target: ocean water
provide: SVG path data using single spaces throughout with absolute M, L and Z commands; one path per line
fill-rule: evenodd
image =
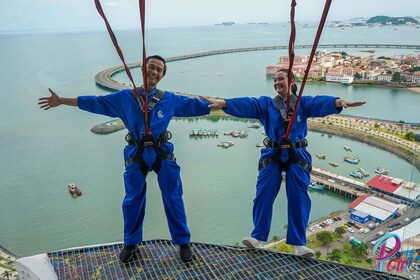
M 110 119 L 68 107 L 43 111 L 38 108 L 38 98 L 47 95 L 49 86 L 65 97 L 87 94 L 107 94 L 95 85 L 94 76 L 98 71 L 121 64 L 106 33 L 102 32 L 76 33 L 0 34 L 1 67 L 0 116 L 0 244 L 20 257 L 70 247 L 118 241 L 122 241 L 122 224 L 121 203 L 124 195 L 122 175 L 123 165 L 122 152 L 126 130 L 107 135 L 94 135 L 89 128 Z M 254 196 L 259 149 L 254 146 L 263 140 L 262 130 L 247 129 L 247 122 L 232 120 L 197 119 L 173 120 L 170 126 L 184 186 L 184 197 L 193 241 L 227 244 L 239 242 L 252 231 L 252 200 Z M 224 97 L 273 95 L 272 81 L 265 78 L 265 66 L 276 63 L 282 51 L 263 51 L 215 56 L 169 63 L 167 75 L 160 84 L 161 89 Z M 276 45 L 287 45 L 289 33 L 289 27 L 278 24 L 264 26 L 252 25 L 184 27 L 149 29 L 147 35 L 147 54 L 160 54 L 164 57 L 227 48 Z M 392 89 L 367 86 L 351 86 L 318 83 L 306 85 L 304 94 L 312 95 L 321 94 L 335 95 L 346 99 L 368 101 L 365 106 L 346 111 L 346 113 L 363 117 L 420 122 L 419 107 L 420 95 L 405 89 Z M 420 181 L 419 173 L 408 163 L 385 151 L 351 140 L 310 132 L 308 138 L 312 155 L 323 152 L 327 158 L 323 161 L 313 157 L 315 166 L 346 175 L 355 167 L 341 162 L 345 152 L 342 145 L 349 145 L 361 158 L 360 166 L 373 174 L 373 169 L 380 165 L 390 170 L 391 175 L 416 182 Z M 397 29 L 363 27 L 347 29 L 325 28 L 320 43 L 387 43 L 420 44 L 419 30 L 412 27 L 399 27 Z M 147 204 L 144 239 L 170 238 L 155 174 L 150 174 L 148 180 Z M 328 192 L 310 192 L 313 203 L 310 219 L 316 219 L 333 211 L 345 209 L 350 200 Z M 127 62 L 139 61 L 141 55 L 140 34 L 138 30 L 115 31 Z M 287 201 L 283 187 L 276 200 L 271 236 L 284 234 L 287 221 Z M 235 145 L 228 149 L 217 148 L 217 142 L 228 139 L 223 132 L 232 130 L 249 130 L 248 138 L 235 140 Z M 212 138 L 197 140 L 189 138 L 188 133 L 194 128 L 217 129 L 221 135 L 218 139 Z M 299 28 L 296 44 L 312 43 L 316 28 Z M 386 55 L 419 54 L 412 50 L 379 49 L 374 55 Z M 84 192 L 78 199 L 71 198 L 66 189 L 69 182 L 75 182 Z M 328 165 L 331 160 L 342 164 L 336 169 Z M 115 77 L 122 82 L 127 81 L 123 73 Z M 364 54 L 359 50 L 346 50 L 347 53 Z M 136 82 L 141 80 L 139 72 L 135 69 Z

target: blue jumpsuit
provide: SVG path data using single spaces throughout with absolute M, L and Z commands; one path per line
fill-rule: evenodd
M 286 240 L 287 244 L 298 246 L 306 245 L 306 230 L 309 218 L 311 203 L 307 190 L 311 175 L 300 165 L 295 163 L 290 165 L 286 175 L 286 190 L 288 201 L 288 227 Z M 254 229 L 251 236 L 262 241 L 267 241 L 271 225 L 273 204 L 279 191 L 282 179 L 278 163 L 272 163 L 261 169 L 258 174 L 253 210 L 253 217 Z M 284 121 L 276 106 L 273 98 L 265 96 L 257 98 L 250 98 L 246 97 L 226 99 L 227 107 L 223 110 L 229 114 L 237 117 L 258 119 L 264 127 L 266 135 L 273 141 L 279 143 L 286 130 Z M 336 98 L 328 96 L 303 96 L 300 101 L 292 128 L 289 137 L 295 143 L 304 140 L 307 133 L 307 118 L 312 117 L 322 117 L 341 112 L 342 108 L 336 108 L 334 104 Z M 310 165 L 312 161 L 311 156 L 305 148 L 295 148 L 296 155 Z M 277 148 L 267 148 L 261 150 L 260 162 L 265 159 L 273 157 Z M 285 163 L 288 158 L 288 150 L 283 150 L 280 155 L 280 160 Z
M 186 214 L 182 197 L 183 193 L 180 175 L 180 169 L 175 160 L 165 159 L 160 162 L 160 167 L 157 177 L 162 196 L 164 208 L 173 242 L 177 244 L 185 244 L 190 242 L 190 233 L 187 223 Z M 140 140 L 145 130 L 145 118 L 131 89 L 126 89 L 104 96 L 78 96 L 78 104 L 79 108 L 93 113 L 120 118 L 129 131 L 133 133 L 136 140 Z M 125 195 L 122 206 L 124 221 L 124 245 L 134 245 L 143 241 L 142 235 L 146 201 L 146 179 L 137 162 L 131 162 L 125 169 L 124 175 Z M 155 138 L 166 130 L 172 117 L 186 117 L 207 115 L 210 111 L 207 102 L 199 99 L 176 95 L 165 91 L 162 99 L 157 103 L 150 114 L 149 120 L 150 122 L 149 129 Z M 144 147 L 143 160 L 150 168 L 156 160 L 157 156 L 153 146 Z M 135 145 L 127 145 L 124 149 L 124 160 L 126 161 L 136 154 L 137 149 Z M 174 150 L 173 143 L 165 142 L 158 148 L 172 155 Z M 148 93 L 148 100 L 150 101 L 156 89 L 154 89 Z

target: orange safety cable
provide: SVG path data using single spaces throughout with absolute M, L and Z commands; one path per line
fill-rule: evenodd
M 136 86 L 131 73 L 125 61 L 124 56 L 119 45 L 115 35 L 113 31 L 103 10 L 99 0 L 95 0 L 95 5 L 99 13 L 103 19 L 106 25 L 107 30 L 110 36 L 114 46 L 122 62 L 123 62 L 125 71 L 133 86 L 134 91 L 137 99 L 140 103 L 140 105 L 145 117 L 145 133 L 150 134 L 149 130 L 148 117 L 148 106 L 147 81 L 146 64 L 145 62 L 146 58 L 144 28 L 145 18 L 144 13 L 145 9 L 145 5 L 144 0 L 139 0 L 140 13 L 141 17 L 141 25 L 143 40 L 143 60 L 142 65 L 143 81 L 143 85 L 145 93 L 145 103 L 141 98 L 140 92 Z
M 143 81 L 143 85 L 145 93 L 144 115 L 145 117 L 145 133 L 146 135 L 150 135 L 148 117 L 149 119 L 148 104 L 148 96 L 147 79 L 146 58 L 145 36 L 145 0 L 140 0 L 139 2 L 140 16 L 141 21 L 142 41 L 143 45 L 142 46 L 142 65 Z
M 321 35 L 328 13 L 332 0 L 326 0 L 326 1 L 321 19 L 318 28 L 316 36 L 314 42 L 309 60 L 306 68 L 305 73 L 300 89 L 297 99 L 295 108 L 291 117 L 291 119 L 286 131 L 284 138 L 288 138 L 290 133 L 291 128 L 293 124 L 295 116 L 297 111 L 297 107 L 300 101 L 307 79 L 312 62 L 313 59 L 320 39 Z M 288 71 L 291 71 L 290 67 Z M 294 2 L 294 0 L 291 1 Z

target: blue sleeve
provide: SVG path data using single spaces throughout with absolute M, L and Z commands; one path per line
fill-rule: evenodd
M 223 111 L 230 115 L 235 116 L 241 118 L 250 118 L 259 119 L 260 115 L 263 110 L 262 105 L 262 97 L 258 98 L 242 97 L 236 98 L 226 99 L 226 104 L 227 104 L 226 108 L 223 108 Z
M 335 107 L 335 101 L 338 97 L 328 96 L 314 96 L 316 97 L 308 96 L 303 96 L 299 106 L 302 106 L 302 109 L 307 117 L 324 117 L 328 115 L 340 113 L 343 108 L 341 107 Z
M 206 115 L 210 113 L 210 109 L 207 102 L 203 100 L 196 98 L 192 98 L 184 96 L 173 94 L 172 93 L 173 103 L 173 104 L 175 108 L 174 116 L 179 117 L 188 117 L 201 116 Z
M 78 107 L 81 109 L 92 113 L 105 115 L 111 117 L 121 117 L 121 108 L 124 107 L 123 100 L 121 97 L 125 94 L 127 94 L 126 90 L 122 90 L 115 93 L 103 96 L 78 96 Z

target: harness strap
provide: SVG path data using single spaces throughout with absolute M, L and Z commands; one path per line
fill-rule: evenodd
M 290 163 L 289 162 L 283 163 L 282 163 L 279 157 L 275 155 L 275 156 L 268 158 L 265 159 L 258 163 L 258 171 L 259 171 L 265 167 L 272 163 L 278 162 L 279 164 L 280 171 L 286 170 L 289 168 L 290 164 L 296 163 L 300 165 L 304 170 L 310 173 L 312 169 L 312 166 L 300 158 L 296 156 L 295 157 L 295 161 Z
M 263 142 L 266 147 L 275 148 L 287 149 L 292 148 L 304 148 L 308 146 L 308 142 L 307 139 L 301 140 L 303 141 L 288 144 L 284 144 L 273 141 L 267 137 L 266 137 Z
M 145 177 L 147 176 L 148 172 L 152 171 L 158 172 L 160 168 L 160 162 L 165 159 L 176 160 L 176 158 L 171 154 L 160 149 L 161 144 L 170 140 L 173 135 L 168 131 L 164 131 L 156 140 L 150 135 L 143 135 L 143 138 L 139 141 L 136 140 L 131 132 L 128 133 L 125 138 L 129 145 L 134 145 L 138 148 L 136 154 L 131 157 L 125 162 L 125 166 L 127 166 L 133 162 L 138 162 L 141 170 Z M 157 155 L 156 161 L 152 165 L 152 169 L 147 165 L 143 158 L 144 147 L 148 146 L 153 146 L 154 149 Z
M 293 94 L 291 94 L 289 100 L 286 105 L 289 105 L 288 108 L 285 108 L 284 103 L 284 99 L 282 98 L 278 95 L 274 98 L 275 105 L 277 109 L 280 113 L 285 123 L 285 128 L 287 129 L 289 125 L 289 124 L 297 103 L 297 96 Z

